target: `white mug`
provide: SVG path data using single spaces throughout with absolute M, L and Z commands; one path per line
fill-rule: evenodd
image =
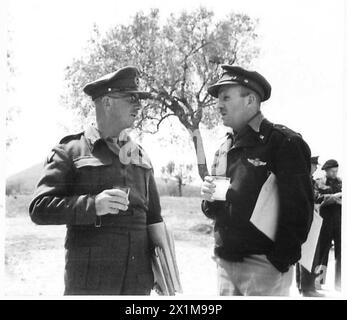
M 215 191 L 212 196 L 213 201 L 214 200 L 218 200 L 225 201 L 226 199 L 226 194 L 230 185 L 230 178 L 225 177 L 221 176 L 211 176 L 213 179 L 213 184 L 215 184 Z

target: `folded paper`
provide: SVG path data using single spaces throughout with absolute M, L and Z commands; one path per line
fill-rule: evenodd
M 275 174 L 271 173 L 268 178 L 263 185 L 260 192 L 254 209 L 250 220 L 253 225 L 259 230 L 264 233 L 267 237 L 274 241 L 275 239 L 277 229 L 279 213 L 279 198 L 278 187 Z

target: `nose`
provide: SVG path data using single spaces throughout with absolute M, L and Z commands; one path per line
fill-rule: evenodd
M 133 107 L 133 112 L 137 114 L 141 108 L 140 102 L 139 104 L 138 102 L 134 104 Z

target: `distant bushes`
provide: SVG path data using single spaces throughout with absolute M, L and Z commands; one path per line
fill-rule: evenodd
M 18 181 L 12 181 L 6 183 L 6 194 L 7 196 L 14 195 L 29 195 L 33 194 L 34 190 L 34 187 L 30 185 L 31 186 L 29 186 Z
M 6 217 L 28 216 L 29 218 L 29 208 L 30 202 L 32 198 L 32 195 L 9 195 L 11 196 L 6 196 L 6 201 L 5 206 L 6 204 Z
M 17 195 L 22 193 L 21 186 L 22 185 L 18 182 L 14 182 L 10 183 L 6 183 L 6 194 L 7 196 L 12 195 Z
M 177 183 L 176 181 L 168 180 L 167 184 L 163 179 L 160 178 L 156 178 L 157 187 L 159 192 L 160 196 L 169 196 L 178 197 L 179 195 L 179 191 L 177 187 Z M 200 195 L 200 188 L 194 185 L 186 185 L 182 186 L 182 196 L 185 197 L 199 197 Z
M 10 177 L 6 181 L 6 195 L 33 194 L 34 190 L 41 175 L 43 166 L 42 164 L 38 164 L 29 168 Z

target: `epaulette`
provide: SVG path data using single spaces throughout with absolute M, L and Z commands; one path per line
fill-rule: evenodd
M 84 133 L 85 132 L 81 132 L 77 134 L 74 134 L 66 136 L 60 140 L 59 145 L 66 144 L 71 141 L 75 140 L 79 140 L 80 138 Z M 49 155 L 48 155 L 46 159 L 46 163 L 50 163 L 53 161 L 54 155 L 55 155 L 57 151 L 56 148 L 53 148 Z
M 298 137 L 302 138 L 302 135 L 300 133 L 296 132 L 289 128 L 283 125 L 279 124 L 274 124 L 273 128 L 278 131 L 280 132 L 287 137 Z
M 66 143 L 73 140 L 77 140 L 81 138 L 80 137 L 84 134 L 84 131 L 81 132 L 76 134 L 74 134 L 68 135 L 61 139 L 59 143 L 60 144 Z

